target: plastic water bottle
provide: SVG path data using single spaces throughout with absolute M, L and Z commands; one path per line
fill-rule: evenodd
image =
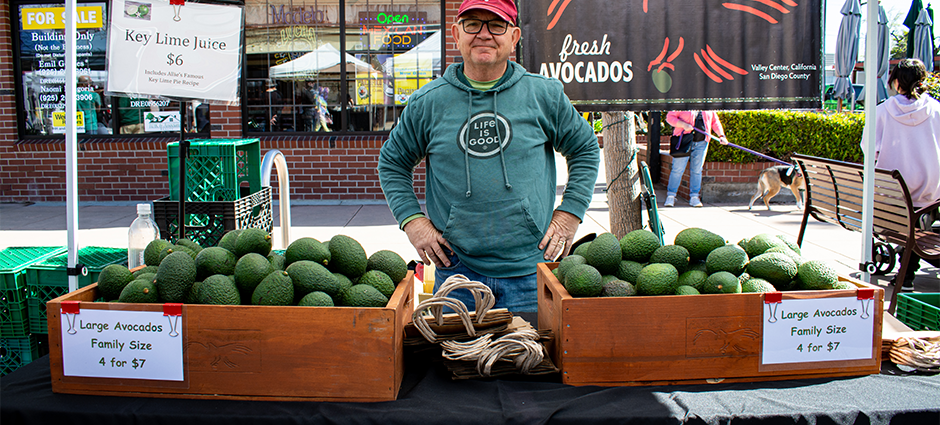
M 156 224 L 151 218 L 151 204 L 137 204 L 138 217 L 132 223 L 128 232 L 128 268 L 132 269 L 144 264 L 144 251 L 148 244 L 159 237 L 159 230 Z

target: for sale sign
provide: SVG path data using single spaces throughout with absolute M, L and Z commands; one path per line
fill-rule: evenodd
M 546 1 L 520 0 L 520 21 L 522 28 L 522 63 L 529 71 L 563 81 L 567 95 L 580 110 L 638 110 L 816 108 L 820 106 L 821 85 L 823 80 L 821 1 L 762 0 L 758 1 L 690 0 L 554 0 Z
M 113 14 L 110 27 L 108 53 L 108 91 L 116 93 L 202 99 L 238 103 L 238 78 L 240 74 L 242 7 L 204 4 L 187 2 L 183 5 L 171 5 L 165 0 L 111 0 Z

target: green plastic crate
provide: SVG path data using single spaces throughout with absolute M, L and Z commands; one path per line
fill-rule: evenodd
M 899 294 L 897 302 L 898 303 L 895 315 L 900 321 L 916 331 L 929 330 L 940 331 L 940 293 L 915 293 L 911 294 Z
M 29 328 L 32 333 L 47 334 L 46 310 L 45 306 L 47 302 L 68 292 L 68 276 L 66 272 L 68 258 L 67 253 L 55 256 L 29 266 L 26 269 L 28 292 Z M 113 264 L 127 264 L 127 249 L 123 248 L 93 247 L 84 247 L 79 250 L 78 257 L 78 263 L 85 265 L 89 272 L 87 276 L 78 275 L 78 288 L 84 287 L 96 282 L 101 271 L 107 266 Z
M 0 339 L 0 376 L 4 376 L 29 363 L 39 358 L 39 351 L 36 337 L 31 335 L 23 338 L 6 338 Z
M 261 171 L 260 140 L 256 139 L 189 139 L 190 145 L 186 162 L 186 179 L 187 201 L 202 201 L 207 202 L 234 201 L 240 198 L 244 193 L 249 194 L 261 191 Z M 170 200 L 179 200 L 179 142 L 172 142 L 167 145 L 169 176 Z
M 0 291 L 0 338 L 17 338 L 29 335 L 29 322 L 27 296 L 27 289 L 24 285 L 23 289 L 5 290 Z
M 26 288 L 27 283 L 25 273 L 26 267 L 36 262 L 41 261 L 65 251 L 66 247 L 58 247 L 43 246 L 39 247 L 10 247 L 0 251 L 0 290 L 6 291 Z
M 259 228 L 270 233 L 273 228 L 273 218 L 271 208 L 271 187 L 265 187 L 260 191 L 234 201 L 204 202 L 186 202 L 186 237 L 204 247 L 216 246 L 224 234 L 230 230 L 250 228 Z M 163 198 L 153 201 L 153 217 L 160 231 L 160 238 L 175 242 L 179 235 L 179 223 L 178 202 Z

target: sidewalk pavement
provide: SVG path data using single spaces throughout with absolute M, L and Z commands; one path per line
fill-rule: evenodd
M 342 203 L 335 204 L 304 204 L 291 206 L 290 241 L 304 236 L 326 241 L 336 234 L 343 234 L 358 240 L 368 254 L 384 249 L 395 251 L 407 261 L 420 259 L 384 203 Z M 746 205 L 713 204 L 704 199 L 705 206 L 700 208 L 689 207 L 686 200 L 678 199 L 676 207 L 666 208 L 661 206 L 665 196 L 665 188 L 657 187 L 656 192 L 666 243 L 670 245 L 678 232 L 689 227 L 702 227 L 721 235 L 730 243 L 762 233 L 783 234 L 796 240 L 803 214 L 792 204 L 772 204 L 772 211 L 767 211 L 762 205 L 749 211 Z M 0 249 L 12 246 L 67 246 L 67 211 L 64 203 L 50 204 L 0 203 Z M 803 257 L 828 261 L 843 275 L 859 278 L 858 265 L 861 256 L 861 234 L 845 230 L 837 226 L 809 219 L 802 247 Z M 78 215 L 78 246 L 127 247 L 127 229 L 136 216 L 135 203 L 122 204 L 80 204 Z M 603 159 L 590 208 L 576 234 L 575 240 L 591 233 L 599 234 L 610 230 L 610 214 L 607 202 L 604 163 Z M 940 292 L 940 270 L 924 262 L 915 279 L 915 290 L 919 292 Z M 275 228 L 272 233 L 275 249 L 286 248 L 280 227 L 279 207 L 272 208 Z M 559 201 L 567 178 L 563 158 L 557 156 Z M 873 282 L 886 287 L 890 276 L 873 276 Z M 792 201 L 792 194 L 780 194 L 776 200 Z

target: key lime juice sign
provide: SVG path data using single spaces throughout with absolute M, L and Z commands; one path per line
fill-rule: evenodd
M 112 0 L 113 15 L 110 27 L 108 53 L 108 88 L 110 92 L 212 100 L 237 104 L 241 54 L 242 7 L 214 5 L 188 2 L 181 6 L 169 4 L 168 0 Z

